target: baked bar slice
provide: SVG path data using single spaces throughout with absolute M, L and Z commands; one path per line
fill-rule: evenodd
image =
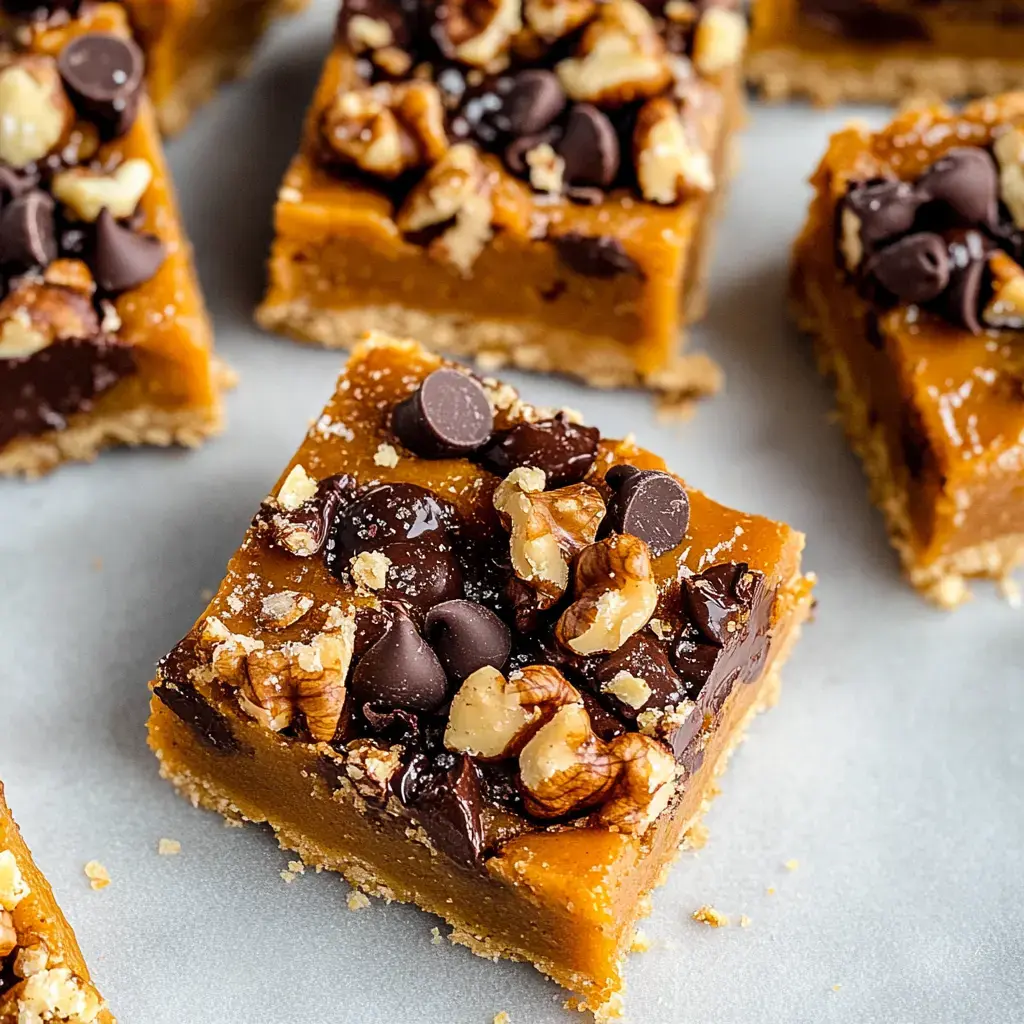
M 190 800 L 237 820 L 266 821 L 308 864 L 335 869 L 367 893 L 416 903 L 450 922 L 454 938 L 481 955 L 530 961 L 573 992 L 582 1007 L 610 1014 L 622 984 L 621 966 L 646 899 L 715 791 L 715 780 L 753 713 L 776 699 L 780 668 L 809 609 L 811 581 L 799 573 L 802 536 L 785 525 L 725 509 L 665 471 L 663 461 L 627 441 L 611 441 L 567 413 L 533 408 L 510 387 L 447 362 L 416 344 L 375 337 L 356 347 L 329 403 L 255 518 L 217 594 L 193 629 L 160 665 L 153 687 L 150 739 L 164 775 Z
M 753 21 L 748 68 L 750 78 L 765 97 L 776 100 L 800 95 L 824 105 L 845 101 L 903 102 L 908 96 L 944 98 L 986 94 L 1024 86 L 1024 23 L 1021 4 L 1004 0 L 753 0 Z
M 357 0 L 342 7 L 335 42 L 308 116 L 303 142 L 279 192 L 268 292 L 257 316 L 261 325 L 305 340 L 347 348 L 368 328 L 414 335 L 441 351 L 480 358 L 489 370 L 507 362 L 523 368 L 568 373 L 600 386 L 643 385 L 680 395 L 715 389 L 719 374 L 706 358 L 680 357 L 682 321 L 703 313 L 707 253 L 718 196 L 725 180 L 730 137 L 741 116 L 741 63 L 746 22 L 724 2 L 641 4 L 635 0 L 473 0 L 458 7 Z
M 944 606 L 954 606 L 966 596 L 968 576 L 1004 577 L 1024 555 L 1024 269 L 1024 93 L 975 102 L 959 113 L 938 105 L 906 112 L 879 133 L 853 127 L 835 135 L 813 179 L 815 195 L 795 252 L 791 292 L 800 324 L 813 336 L 823 367 L 835 377 L 839 406 L 851 443 L 863 460 L 873 499 L 882 511 L 910 582 Z
M 213 360 L 210 327 L 183 234 L 152 111 L 143 86 L 143 54 L 132 40 L 122 7 L 100 3 L 59 24 L 22 23 L 7 37 L 14 50 L 0 71 L 0 277 L 4 286 L 0 309 L 0 474 L 38 475 L 69 459 L 92 459 L 100 449 L 113 444 L 197 444 L 221 427 L 220 389 L 225 373 Z
M 36 866 L 6 803 L 3 787 L 0 783 L 0 1024 L 40 1024 L 51 1021 L 73 1024 L 117 1024 L 93 983 L 73 932 L 57 904 L 49 884 Z

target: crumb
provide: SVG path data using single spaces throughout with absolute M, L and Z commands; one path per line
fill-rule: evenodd
M 358 890 L 354 890 L 348 895 L 347 904 L 350 911 L 358 911 L 366 908 L 370 906 L 370 902 L 367 896 L 362 892 Z
M 104 865 L 97 860 L 90 860 L 84 867 L 84 871 L 90 882 L 91 888 L 95 890 L 101 890 L 110 885 L 111 879 L 108 871 Z
M 770 886 L 766 888 L 766 895 L 774 895 L 776 891 L 774 886 Z
M 711 927 L 717 928 L 729 926 L 729 917 L 723 914 L 711 905 L 705 904 L 692 913 L 693 920 L 704 923 Z
M 303 862 L 298 860 L 292 860 L 288 862 L 288 871 L 296 875 L 304 874 L 305 866 Z
M 651 942 L 648 936 L 638 928 L 634 934 L 630 948 L 630 952 L 647 952 L 651 947 Z
M 214 591 L 209 588 L 203 588 L 200 593 L 201 599 L 207 602 L 211 601 L 214 595 Z
M 434 945 L 439 945 L 443 943 L 443 937 L 438 927 L 433 927 L 431 930 L 431 943 Z
M 396 467 L 399 461 L 399 456 L 397 451 L 392 445 L 385 443 L 381 443 L 378 447 L 373 457 L 374 463 L 378 466 L 388 468 L 392 468 Z
M 748 928 L 752 922 L 750 917 L 745 914 L 741 914 L 739 920 L 739 924 L 741 928 Z
M 832 992 L 836 992 L 840 991 L 841 987 L 842 987 L 841 984 L 837 983 L 832 986 Z
M 493 1019 L 493 1024 L 511 1024 L 511 1019 L 509 1013 L 506 1011 L 501 1011 L 495 1015 Z
M 158 854 L 162 856 L 173 856 L 179 854 L 181 850 L 181 843 L 175 839 L 165 838 L 160 838 L 158 842 Z
M 1014 579 L 1009 576 L 1004 576 L 999 581 L 998 586 L 1000 594 L 1011 608 L 1015 609 L 1020 609 L 1024 603 L 1024 598 L 1022 598 L 1022 591 L 1019 583 Z
M 696 851 L 701 849 L 706 845 L 709 835 L 709 830 L 703 822 L 698 822 L 689 829 L 685 836 L 685 841 L 688 849 Z
M 287 884 L 291 883 L 295 880 L 296 876 L 295 874 L 291 872 L 286 870 L 279 871 L 279 875 L 283 881 Z
M 103 568 L 103 559 L 100 557 L 96 557 L 91 561 L 91 566 L 94 571 L 101 571 Z
M 785 868 L 791 872 L 797 870 L 799 867 L 799 862 L 796 858 L 792 858 L 784 862 Z

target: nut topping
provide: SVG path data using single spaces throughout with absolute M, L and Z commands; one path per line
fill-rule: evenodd
M 741 13 L 717 6 L 706 9 L 696 27 L 693 48 L 693 62 L 700 75 L 713 76 L 740 64 L 746 44 L 747 34 L 746 19 Z
M 999 185 L 1000 197 L 1010 212 L 1015 225 L 1019 228 L 1024 228 L 1024 130 L 1017 128 L 1011 128 L 995 140 L 993 150 L 999 166 Z
M 260 624 L 269 630 L 284 630 L 302 619 L 313 606 L 313 596 L 308 593 L 302 593 L 292 590 L 283 590 L 266 595 L 261 602 L 259 616 Z
M 9 911 L 0 908 L 0 961 L 8 956 L 18 945 L 18 935 L 15 929 L 13 917 Z
M 608 827 L 633 834 L 642 834 L 667 806 L 675 792 L 674 780 L 676 771 L 675 760 L 665 747 L 648 736 L 638 733 L 626 733 L 612 740 L 611 749 L 621 767 L 613 793 L 600 809 L 598 820 Z
M 564 37 L 585 23 L 595 11 L 596 7 L 594 0 L 524 0 L 524 15 L 527 26 L 546 42 L 553 42 Z
M 497 59 L 507 52 L 512 37 L 522 29 L 521 0 L 448 0 L 443 9 L 445 14 L 441 17 L 442 41 L 454 57 L 463 63 L 490 70 L 498 70 L 502 64 Z
M 671 100 L 661 97 L 647 102 L 640 110 L 634 136 L 634 149 L 638 179 L 644 198 L 667 206 L 692 195 L 709 193 L 714 188 L 714 178 L 709 158 L 705 152 L 692 144 L 678 110 Z
M 197 650 L 206 657 L 216 678 L 226 685 L 233 687 L 241 686 L 245 681 L 244 667 L 247 656 L 254 651 L 262 649 L 263 641 L 229 631 L 221 620 L 215 616 L 209 616 L 205 621 L 197 643 Z
M 74 111 L 63 88 L 55 62 L 48 57 L 24 57 L 0 70 L 0 161 L 19 169 L 41 160 L 56 148 L 74 123 Z
M 556 638 L 574 653 L 585 655 L 615 651 L 631 636 L 646 624 L 656 609 L 658 594 L 647 545 L 636 537 L 623 534 L 611 536 L 584 549 L 576 561 L 574 584 L 575 602 L 561 615 L 556 628 Z
M 366 799 L 382 804 L 386 801 L 389 783 L 401 767 L 403 748 L 400 744 L 384 747 L 369 739 L 352 740 L 346 747 L 345 771 L 357 792 Z
M 0 907 L 5 911 L 14 911 L 18 905 L 31 891 L 24 879 L 13 853 L 8 850 L 2 850 L 0 854 Z
M 520 467 L 512 471 L 495 490 L 493 502 L 502 521 L 510 531 L 510 546 L 512 566 L 517 576 L 535 590 L 542 608 L 550 607 L 562 596 L 569 584 L 569 565 L 573 557 L 593 542 L 605 513 L 604 501 L 594 487 L 581 482 L 551 491 L 544 491 L 546 477 L 542 470 L 529 467 Z
M 82 221 L 95 222 L 105 207 L 115 219 L 128 218 L 133 214 L 152 180 L 153 169 L 147 160 L 137 158 L 124 161 L 112 173 L 98 173 L 80 166 L 54 175 L 52 186 L 53 195 Z
M 95 338 L 100 332 L 99 319 L 89 298 L 80 292 L 64 287 L 23 279 L 0 303 L 0 359 L 26 358 L 60 340 Z
M 286 511 L 292 512 L 296 511 L 303 505 L 314 497 L 317 491 L 317 481 L 312 478 L 301 464 L 296 464 L 289 473 L 283 482 L 276 497 L 276 505 Z
M 65 967 L 57 967 L 35 973 L 0 996 L 0 1020 L 6 1024 L 42 1024 L 53 1021 L 64 1021 L 70 1024 L 92 1024 L 97 1018 L 104 1005 L 94 988 Z
M 998 250 L 989 257 L 988 265 L 992 276 L 992 295 L 982 314 L 982 320 L 986 325 L 996 328 L 1006 328 L 1018 330 L 1024 327 L 1024 270 L 1017 263 L 1004 253 Z

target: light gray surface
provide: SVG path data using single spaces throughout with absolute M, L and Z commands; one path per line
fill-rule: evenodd
M 728 391 L 685 426 L 660 426 L 641 395 L 591 393 L 563 382 L 510 376 L 537 402 L 577 406 L 609 435 L 629 432 L 718 499 L 787 520 L 808 532 L 806 564 L 820 575 L 819 611 L 786 671 L 782 704 L 755 725 L 724 780 L 724 794 L 709 813 L 710 845 L 678 863 L 645 928 L 653 948 L 629 965 L 628 1019 L 648 1023 L 1012 1021 L 1024 1016 L 1022 892 L 1024 888 L 1024 692 L 1019 617 L 989 589 L 952 617 L 928 608 L 901 582 L 861 476 L 829 414 L 830 394 L 784 321 L 782 295 L 788 246 L 803 217 L 808 175 L 828 135 L 848 115 L 760 109 L 743 141 L 744 160 L 719 238 L 710 316 L 696 337 L 727 368 Z M 26 835 L 81 939 L 96 976 L 124 1024 L 227 1024 L 231 1022 L 488 1024 L 504 1008 L 516 1024 L 578 1020 L 560 1008 L 562 993 L 527 966 L 491 963 L 429 938 L 437 920 L 398 904 L 349 913 L 342 880 L 310 874 L 287 886 L 278 875 L 289 859 L 261 828 L 225 829 L 217 816 L 192 809 L 160 781 L 144 740 L 147 682 L 154 664 L 192 624 L 254 510 L 330 390 L 340 358 L 259 335 L 248 320 L 262 284 L 272 196 L 292 149 L 326 41 L 331 3 L 276 30 L 249 81 L 226 92 L 169 150 L 222 351 L 241 372 L 226 436 L 197 453 L 119 453 L 32 485 L 0 484 L 0 775 Z M 752 924 L 715 931 L 690 921 L 690 913 L 705 901 Z M 90 891 L 81 867 L 94 856 L 109 867 L 114 883 L 102 893 Z M 162 835 L 182 841 L 179 858 L 156 856 Z

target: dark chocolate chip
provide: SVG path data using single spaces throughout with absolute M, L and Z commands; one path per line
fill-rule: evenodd
M 987 256 L 993 248 L 992 243 L 977 231 L 959 232 L 947 240 L 951 270 L 949 283 L 946 289 L 935 303 L 935 307 L 945 319 L 975 334 L 981 333 L 982 328 L 979 318 L 981 303 L 981 291 L 987 264 Z
M 420 635 L 412 621 L 402 610 L 394 607 L 391 611 L 391 623 L 386 633 L 358 662 L 351 678 L 350 687 L 353 697 L 360 704 L 371 703 L 417 711 L 432 711 L 444 702 L 447 691 L 447 681 L 443 668 L 431 649 Z
M 594 673 L 594 678 L 605 700 L 610 703 L 616 713 L 628 721 L 634 721 L 641 711 L 647 709 L 675 707 L 686 697 L 685 687 L 670 663 L 662 644 L 649 632 L 641 632 L 633 635 L 616 651 L 599 662 Z M 618 698 L 613 691 L 605 690 L 605 685 L 611 683 L 621 672 L 645 681 L 651 692 L 649 697 L 641 707 L 634 707 Z
M 96 220 L 92 268 L 98 287 L 108 293 L 119 293 L 131 290 L 150 280 L 162 265 L 166 257 L 166 249 L 161 240 L 152 235 L 138 233 L 118 223 L 105 207 Z
M 480 454 L 480 462 L 489 472 L 505 477 L 515 468 L 529 466 L 543 470 L 547 478 L 547 489 L 553 489 L 584 480 L 595 460 L 600 436 L 598 429 L 573 423 L 560 412 L 555 418 L 532 423 L 524 421 L 497 436 L 492 444 Z
M 950 276 L 950 262 L 946 243 L 940 235 L 927 232 L 920 232 L 900 239 L 886 246 L 870 257 L 864 270 L 899 301 L 909 303 L 924 303 L 936 298 L 947 286 Z
M 54 201 L 49 194 L 40 190 L 32 190 L 17 197 L 4 207 L 0 220 L 0 263 L 6 267 L 26 270 L 35 267 L 45 267 L 57 257 L 57 243 L 55 234 Z
M 955 216 L 958 223 L 965 227 L 993 225 L 996 221 L 998 194 L 998 173 L 994 159 L 986 150 L 976 147 L 957 147 L 948 151 L 919 177 L 916 184 L 917 195 L 924 199 L 943 203 Z
M 738 634 L 743 614 L 749 610 L 749 601 L 743 600 L 737 592 L 736 586 L 741 577 L 750 571 L 746 563 L 720 563 L 686 580 L 684 589 L 686 609 L 690 619 L 705 639 L 719 647 L 723 647 Z
M 615 466 L 606 475 L 606 480 L 615 490 L 607 506 L 607 516 L 605 521 L 613 532 L 631 534 L 646 542 L 653 556 L 657 557 L 675 548 L 685 537 L 690 515 L 689 501 L 685 488 L 672 476 L 666 472 L 655 470 L 639 470 L 631 466 Z
M 433 649 L 451 681 L 459 684 L 481 667 L 489 665 L 501 671 L 508 660 L 511 648 L 511 638 L 509 629 L 496 614 L 486 607 L 464 599 L 446 601 L 430 609 L 424 620 L 424 636 Z
M 403 445 L 415 454 L 424 458 L 444 458 L 468 454 L 484 445 L 490 438 L 493 428 L 493 414 L 485 392 L 478 382 L 466 374 L 450 368 L 442 368 L 432 372 L 424 379 L 414 393 L 394 408 L 392 418 L 392 429 Z
M 418 742 L 420 734 L 420 725 L 418 715 L 402 708 L 392 708 L 367 702 L 362 709 L 362 714 L 373 733 L 379 736 L 384 736 L 390 740 L 413 744 Z
M 620 149 L 618 136 L 609 118 L 597 108 L 589 104 L 575 104 L 570 111 L 563 136 L 555 148 L 564 161 L 563 179 L 566 184 L 574 186 L 592 186 L 607 188 L 616 179 L 620 164 Z
M 626 732 L 626 727 L 621 718 L 611 712 L 592 694 L 584 690 L 581 694 L 582 701 L 590 719 L 592 728 L 597 735 L 606 742 Z
M 502 105 L 500 126 L 516 137 L 534 135 L 544 130 L 562 113 L 567 101 L 566 94 L 554 72 L 538 68 L 524 70 L 515 76 L 511 89 L 505 97 Z
M 408 483 L 386 483 L 369 488 L 343 507 L 336 518 L 332 549 L 333 557 L 341 559 L 343 563 L 339 568 L 347 571 L 349 558 L 364 551 L 380 551 L 393 542 L 433 539 L 443 541 L 458 518 L 454 507 L 425 488 Z
M 858 219 L 860 226 L 860 238 L 864 247 L 869 253 L 882 241 L 908 232 L 913 226 L 917 212 L 923 201 L 908 182 L 886 179 L 867 182 L 851 189 L 844 199 L 844 204 Z
M 210 704 L 190 685 L 186 684 L 182 686 L 168 681 L 154 686 L 153 693 L 173 714 L 190 727 L 197 736 L 207 745 L 218 752 L 227 754 L 236 753 L 241 749 L 225 716 Z
M 111 33 L 92 32 L 78 36 L 70 41 L 58 55 L 58 68 L 72 102 L 83 116 L 94 121 L 106 138 L 116 137 L 126 133 L 135 119 L 142 90 L 144 63 L 143 53 L 133 41 Z
M 457 558 L 449 546 L 428 538 L 415 541 L 396 541 L 384 545 L 378 550 L 389 559 L 386 587 L 381 594 L 384 598 L 408 604 L 422 613 L 442 602 L 463 597 L 462 571 Z
M 448 772 L 433 779 L 424 789 L 413 806 L 413 811 L 425 830 L 440 850 L 459 863 L 469 866 L 477 865 L 482 859 L 484 847 L 484 833 L 482 817 L 483 804 L 480 773 L 473 761 L 466 755 L 461 755 L 454 766 Z
M 610 236 L 592 236 L 572 231 L 549 239 L 561 261 L 578 274 L 607 280 L 626 273 L 643 279 L 644 274 L 639 265 L 626 251 L 618 239 Z
M 717 661 L 722 654 L 722 648 L 707 641 L 692 624 L 686 623 L 673 643 L 671 651 L 671 660 L 685 685 L 685 692 L 688 697 L 694 698 L 708 681 Z

